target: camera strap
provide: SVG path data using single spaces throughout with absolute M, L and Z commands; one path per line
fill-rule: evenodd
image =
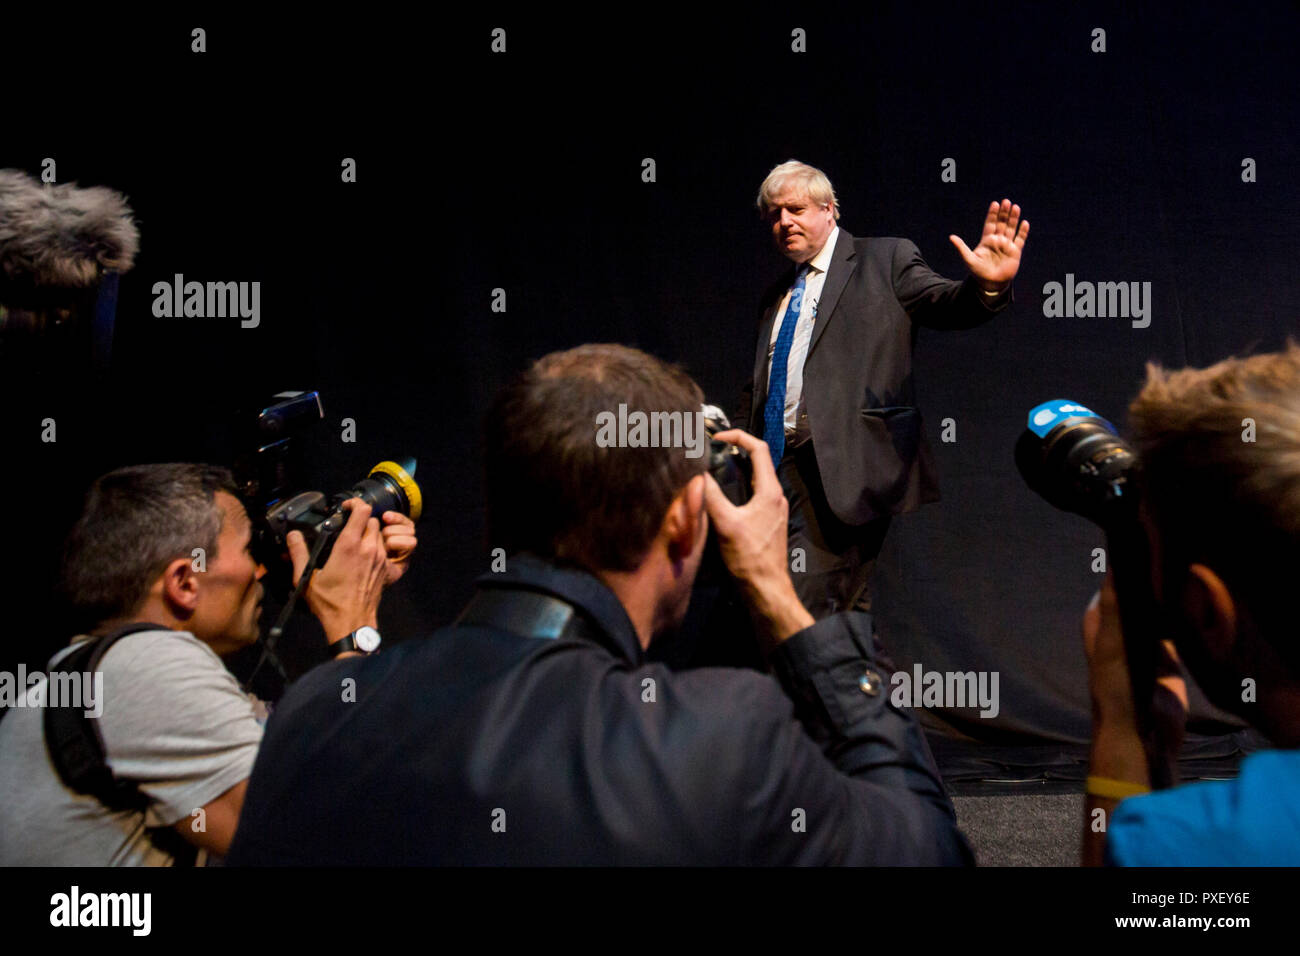
M 457 625 L 490 627 L 528 638 L 562 639 L 579 637 L 587 632 L 585 617 L 571 604 L 549 594 L 531 590 L 494 587 L 479 589 L 456 621 Z
M 43 717 L 45 742 L 53 765 L 63 783 L 76 792 L 92 796 L 110 810 L 145 813 L 149 799 L 133 780 L 116 777 L 107 763 L 105 746 L 96 718 L 87 717 L 82 708 L 45 706 Z M 57 674 L 95 673 L 105 653 L 119 640 L 136 632 L 167 630 L 155 623 L 135 623 L 118 628 L 101 637 L 84 641 L 55 664 L 47 666 L 47 681 L 53 681 Z M 151 841 L 155 847 L 171 856 L 176 866 L 194 866 L 198 849 L 169 827 L 156 827 L 149 830 Z

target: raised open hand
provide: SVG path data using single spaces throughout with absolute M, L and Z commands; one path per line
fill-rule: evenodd
M 956 247 L 979 285 L 988 292 L 1000 291 L 1008 285 L 1018 272 L 1021 256 L 1029 231 L 1029 220 L 1020 221 L 1021 208 L 1005 198 L 1000 204 L 996 201 L 991 203 L 986 217 L 980 242 L 974 250 L 970 249 L 958 235 L 950 235 L 950 240 Z

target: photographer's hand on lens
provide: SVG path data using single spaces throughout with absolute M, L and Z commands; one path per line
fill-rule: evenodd
M 1083 642 L 1089 670 L 1089 679 L 1094 720 L 1103 724 L 1119 727 L 1136 727 L 1136 719 L 1129 673 L 1112 573 L 1108 571 L 1101 588 L 1085 611 L 1083 619 Z
M 1083 641 L 1088 664 L 1093 717 L 1094 765 L 1100 748 L 1107 770 L 1094 770 L 1099 774 L 1138 783 L 1148 783 L 1147 766 L 1136 769 L 1134 746 L 1142 747 L 1112 572 L 1108 572 L 1098 595 L 1085 611 L 1083 622 Z M 1176 752 L 1181 743 L 1188 705 L 1187 690 L 1176 651 L 1169 640 L 1161 641 L 1161 659 L 1157 667 L 1157 681 L 1151 706 L 1156 734 L 1155 744 L 1162 753 Z
M 787 546 L 788 505 L 774 469 L 768 447 L 764 441 L 738 429 L 718 433 L 715 438 L 741 447 L 749 454 L 753 472 L 753 497 L 741 508 L 729 500 L 711 474 L 705 474 L 705 504 L 718 534 L 720 552 L 728 569 L 740 585 L 767 651 L 815 622 L 799 600 L 790 577 Z
M 327 563 L 314 572 L 304 595 L 311 610 L 321 623 L 328 641 L 332 644 L 363 626 L 377 627 L 377 611 L 389 571 L 379 519 L 371 517 L 371 506 L 356 498 L 344 502 L 343 507 L 349 511 L 348 520 L 338 535 Z M 295 587 L 308 560 L 309 551 L 303 535 L 296 530 L 287 534 L 286 541 L 293 566 L 293 580 Z
M 386 565 L 386 586 L 392 585 L 404 575 L 409 567 L 409 560 L 417 545 L 414 522 L 407 516 L 395 511 L 385 511 L 382 516 L 384 526 L 381 533 L 387 558 Z

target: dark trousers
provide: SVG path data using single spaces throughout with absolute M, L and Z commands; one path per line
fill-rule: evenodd
M 885 516 L 861 526 L 849 526 L 835 516 L 827 502 L 811 441 L 787 450 L 777 470 L 778 477 L 789 503 L 788 547 L 791 553 L 791 576 L 800 599 L 816 620 L 843 610 L 869 611 L 871 607 L 870 581 L 891 517 Z

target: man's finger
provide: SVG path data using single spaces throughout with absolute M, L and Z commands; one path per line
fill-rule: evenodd
M 370 549 L 381 555 L 384 550 L 381 533 L 381 527 L 379 519 L 374 517 L 369 517 L 366 522 L 365 529 L 361 542 L 363 549 Z
M 342 506 L 349 511 L 348 519 L 337 540 L 342 543 L 345 539 L 353 543 L 360 541 L 370 516 L 371 506 L 359 498 L 352 498 L 343 502 Z
M 292 578 L 295 587 L 301 576 L 302 570 L 306 565 L 309 553 L 304 537 L 301 532 L 296 530 L 288 533 L 286 537 L 286 543 L 293 569 Z
M 1165 654 L 1174 667 L 1181 669 L 1182 665 L 1181 659 L 1172 640 L 1166 639 L 1161 642 Z
M 994 201 L 990 205 L 983 228 L 982 234 L 987 235 L 996 231 L 1000 205 L 998 202 Z
M 1016 246 L 1022 248 L 1028 236 L 1030 225 L 1028 219 L 1021 222 L 1017 235 L 1014 240 Z
M 971 250 L 959 236 L 954 234 L 949 236 L 950 241 L 952 242 L 962 256 L 964 261 L 968 264 L 973 260 L 973 254 Z
M 1016 204 L 1012 204 L 1006 230 L 1004 234 L 1008 240 L 1013 240 L 1015 236 L 1020 222 L 1021 208 Z
M 704 490 L 704 496 L 706 509 L 715 525 L 719 527 L 720 533 L 724 531 L 724 527 L 739 509 L 727 497 L 711 474 L 706 472 L 705 477 L 706 482 Z
M 1177 701 L 1185 714 L 1189 709 L 1189 701 L 1186 683 L 1181 676 L 1167 675 L 1156 678 L 1157 688 L 1161 688 Z
M 1086 608 L 1082 619 L 1083 639 L 1086 656 L 1091 659 L 1095 649 L 1097 634 L 1099 630 L 1101 621 L 1100 598 L 1100 592 L 1096 592 Z
M 1098 600 L 1104 612 L 1109 613 L 1117 613 L 1118 609 L 1117 595 L 1115 590 L 1113 569 L 1108 569 L 1098 593 Z

